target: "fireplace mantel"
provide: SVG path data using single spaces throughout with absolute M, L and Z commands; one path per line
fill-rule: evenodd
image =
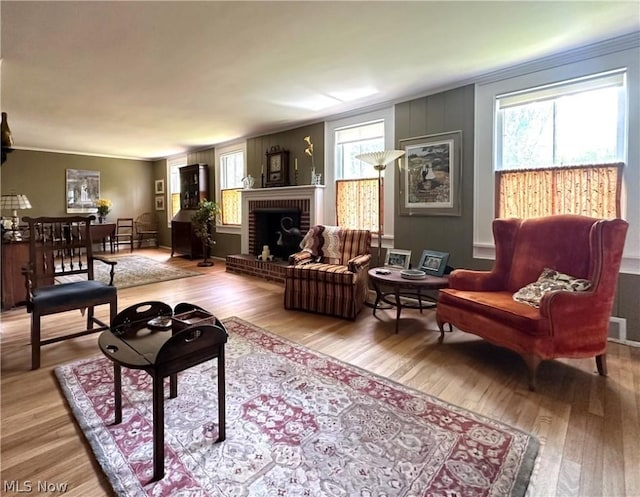
M 243 254 L 250 254 L 249 241 L 249 230 L 252 223 L 252 203 L 268 201 L 271 207 L 277 207 L 277 201 L 309 200 L 309 220 L 310 226 L 318 224 L 324 224 L 324 220 L 323 211 L 324 207 L 323 203 L 324 185 L 304 185 L 300 186 L 278 187 L 254 189 L 246 189 L 241 191 L 242 199 L 241 249 Z

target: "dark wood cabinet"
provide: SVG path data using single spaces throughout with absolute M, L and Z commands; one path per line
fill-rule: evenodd
M 195 210 L 186 210 L 182 209 L 171 221 L 172 233 L 172 248 L 171 257 L 175 253 L 189 256 L 191 259 L 203 257 L 202 248 L 202 243 L 195 233 L 191 221 L 191 217 L 195 212 Z
M 2 309 L 9 309 L 17 305 L 25 303 L 26 299 L 26 293 L 25 278 L 21 271 L 23 267 L 28 266 L 29 256 L 29 243 L 25 241 L 23 242 L 8 242 L 4 240 L 2 242 Z
M 191 218 L 196 211 L 201 200 L 209 200 L 208 177 L 208 166 L 204 164 L 194 164 L 179 168 L 180 180 L 180 201 L 181 209 L 174 217 L 171 222 L 172 251 L 170 255 L 179 254 L 186 255 L 193 259 L 203 257 L 202 243 L 193 230 Z
M 193 210 L 198 208 L 200 201 L 208 198 L 208 166 L 204 164 L 193 164 L 179 168 L 180 188 L 180 205 L 181 209 Z

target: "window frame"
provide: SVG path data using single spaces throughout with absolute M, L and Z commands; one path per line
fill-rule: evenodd
M 336 224 L 336 191 L 335 182 L 337 176 L 335 158 L 336 149 L 335 138 L 335 133 L 338 129 L 366 124 L 376 121 L 384 121 L 384 150 L 396 149 L 395 140 L 395 115 L 393 107 L 385 107 L 377 110 L 356 114 L 326 122 L 325 131 L 325 194 L 324 219 L 329 223 Z M 384 211 L 382 244 L 384 248 L 393 247 L 394 239 L 395 195 L 395 164 L 389 164 L 383 174 L 384 179 L 383 188 Z M 377 245 L 377 234 L 372 233 L 372 237 Z M 377 177 L 377 173 L 372 167 L 372 176 Z
M 492 222 L 494 218 L 495 193 L 494 168 L 496 153 L 494 135 L 496 128 L 496 96 L 505 94 L 624 68 L 627 79 L 626 121 L 624 125 L 624 155 L 621 159 L 627 166 L 624 171 L 621 216 L 630 223 L 620 272 L 640 275 L 640 196 L 636 194 L 640 189 L 640 142 L 628 138 L 634 136 L 640 136 L 640 125 L 638 113 L 635 109 L 640 108 L 640 47 L 623 47 L 611 48 L 609 53 L 603 54 L 586 51 L 566 55 L 566 60 L 561 63 L 555 58 L 552 65 L 531 72 L 527 66 L 514 69 L 509 78 L 504 74 L 476 83 L 475 115 L 473 258 L 478 259 L 495 259 L 495 249 L 492 231 Z
M 166 160 L 166 195 L 165 203 L 166 209 L 166 217 L 167 227 L 171 229 L 171 221 L 176 213 L 172 213 L 172 195 L 177 192 L 173 191 L 172 173 L 175 168 L 176 172 L 181 167 L 188 165 L 188 158 L 187 154 L 183 154 L 171 157 Z M 179 189 L 179 171 L 178 174 L 178 187 Z M 178 195 L 180 193 L 178 189 Z
M 240 141 L 230 142 L 216 147 L 215 152 L 215 169 L 214 167 L 216 198 L 220 203 L 222 199 L 222 180 L 221 157 L 236 152 L 241 152 L 243 155 L 243 178 L 247 173 L 247 141 Z M 216 233 L 236 234 L 241 235 L 241 224 L 236 225 L 224 224 L 218 224 L 216 227 Z M 242 201 L 240 207 L 240 218 L 242 221 Z

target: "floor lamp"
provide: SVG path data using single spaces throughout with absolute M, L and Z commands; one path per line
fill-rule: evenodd
M 378 171 L 378 238 L 377 265 L 382 267 L 382 239 L 384 231 L 383 214 L 383 204 L 384 200 L 383 191 L 382 173 L 386 168 L 387 165 L 405 154 L 405 151 L 395 150 L 385 150 L 387 151 L 374 152 L 357 155 L 356 158 L 374 166 L 374 169 Z M 382 302 L 375 303 L 377 299 L 372 297 L 373 293 L 370 289 L 367 294 L 367 298 L 365 302 L 367 306 L 379 309 L 387 309 L 392 306 Z
M 366 153 L 358 155 L 355 158 L 372 165 L 377 172 L 378 170 L 378 243 L 377 262 L 378 266 L 382 266 L 382 237 L 384 232 L 383 215 L 383 193 L 382 172 L 386 169 L 387 165 L 405 154 L 403 150 L 385 150 L 385 151 Z

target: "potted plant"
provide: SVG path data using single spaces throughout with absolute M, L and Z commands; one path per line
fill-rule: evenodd
M 204 259 L 197 265 L 203 267 L 212 266 L 213 262 L 209 260 L 210 248 L 215 242 L 212 229 L 215 224 L 216 219 L 220 214 L 220 208 L 217 203 L 205 199 L 199 202 L 198 208 L 191 218 L 193 228 L 196 235 L 201 240 Z

